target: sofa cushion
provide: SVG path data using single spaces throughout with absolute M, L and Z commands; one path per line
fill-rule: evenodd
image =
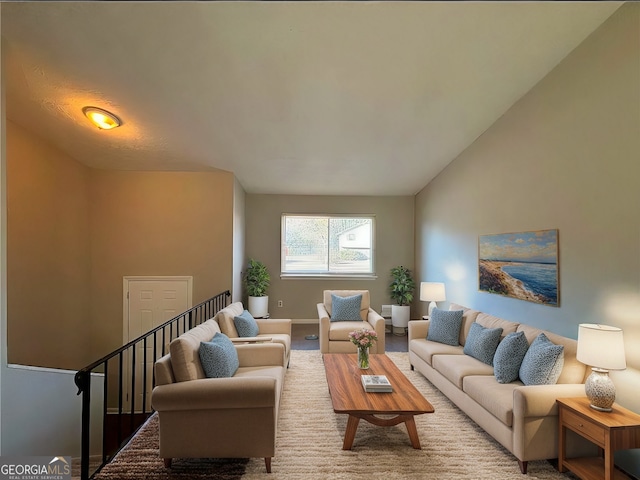
M 521 381 L 504 384 L 499 384 L 494 376 L 465 376 L 463 383 L 463 389 L 466 394 L 503 423 L 510 427 L 513 425 L 513 391 L 522 385 Z
M 463 355 L 463 347 L 459 345 L 453 346 L 437 342 L 434 342 L 421 338 L 410 340 L 409 350 L 417 355 L 428 364 L 432 366 L 432 359 L 434 355 Z
M 248 310 L 244 310 L 242 314 L 234 317 L 234 325 L 239 337 L 254 337 L 258 336 L 259 332 L 259 328 L 257 323 L 255 319 Z
M 477 317 L 480 312 L 476 310 L 473 310 L 458 304 L 451 303 L 449 309 L 453 311 L 456 310 L 462 310 L 463 312 L 462 324 L 460 330 L 459 340 L 459 344 L 464 346 L 471 324 L 475 321 Z
M 199 355 L 203 369 L 207 378 L 225 378 L 232 377 L 238 369 L 239 365 L 239 361 L 235 346 L 227 336 L 221 333 L 217 333 L 209 342 L 201 342 L 199 350 Z
M 544 332 L 548 339 L 555 344 L 564 346 L 564 364 L 559 378 L 557 383 L 562 384 L 573 384 L 584 383 L 585 377 L 588 373 L 588 368 L 582 363 L 578 361 L 576 357 L 577 351 L 577 341 L 573 339 L 523 324 L 518 327 L 518 331 L 523 331 L 530 344 L 539 334 Z
M 429 327 L 427 334 L 427 340 L 455 346 L 459 345 L 459 334 L 462 322 L 463 310 L 449 311 L 434 308 L 431 315 Z
M 463 389 L 463 380 L 466 376 L 473 375 L 485 375 L 493 377 L 493 368 L 470 356 L 466 355 L 434 355 L 432 359 L 432 367 L 460 389 Z
M 200 361 L 199 354 L 200 343 L 204 341 L 210 341 L 216 333 L 220 333 L 220 328 L 215 320 L 211 319 L 198 326 L 193 328 L 176 338 L 170 343 L 169 348 L 172 368 L 176 381 L 180 382 L 206 378 L 205 374 Z
M 368 313 L 370 306 L 370 294 L 368 290 L 323 290 L 323 303 L 327 312 L 331 318 L 333 315 L 332 295 L 344 297 L 354 296 L 360 294 L 362 297 L 360 308 L 360 319 L 363 321 L 367 321 Z
M 564 346 L 554 344 L 548 339 L 544 333 L 540 333 L 531 344 L 524 358 L 519 371 L 519 376 L 522 382 L 526 385 L 534 385 L 555 384 L 560 376 L 564 362 Z
M 499 343 L 493 359 L 494 375 L 497 381 L 502 384 L 512 382 L 518 379 L 520 367 L 525 355 L 529 348 L 529 344 L 525 335 L 523 332 L 511 332 Z
M 502 328 L 487 328 L 475 322 L 471 326 L 464 348 L 464 353 L 477 359 L 488 365 L 493 365 L 493 358 L 501 337 L 502 332 Z
M 371 325 L 369 323 L 360 321 L 339 321 L 331 324 L 329 331 L 329 340 L 334 341 L 350 341 L 349 333 L 355 330 L 371 329 Z
M 409 350 L 415 352 L 419 357 L 430 365 L 432 365 L 432 360 L 434 355 L 464 355 L 462 345 L 452 346 L 438 342 L 434 342 L 424 339 L 419 338 L 410 340 Z
M 509 321 L 481 312 L 476 316 L 476 322 L 483 326 L 487 328 L 502 328 L 503 330 L 502 335 L 503 337 L 510 333 L 515 332 L 520 324 L 516 322 Z
M 219 325 L 220 331 L 230 338 L 236 338 L 239 336 L 235 326 L 234 320 L 235 316 L 241 315 L 245 309 L 241 302 L 234 302 L 221 310 L 216 314 L 215 319 Z
M 338 296 L 332 293 L 332 314 L 330 318 L 330 322 L 345 321 L 357 321 L 361 320 L 360 312 L 360 308 L 362 300 L 362 295 L 360 294 L 346 297 Z

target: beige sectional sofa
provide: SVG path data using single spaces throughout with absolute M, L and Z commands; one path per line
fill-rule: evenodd
M 263 337 L 250 345 L 245 338 L 242 344 L 234 345 L 238 356 L 239 367 L 233 376 L 225 378 L 207 378 L 199 357 L 200 342 L 210 342 L 214 336 L 220 333 L 219 325 L 213 318 L 173 339 L 169 347 L 170 352 L 155 363 L 156 386 L 152 393 L 152 407 L 158 412 L 160 431 L 160 456 L 164 458 L 166 467 L 170 467 L 173 458 L 241 458 L 264 457 L 267 472 L 271 472 L 271 459 L 274 455 L 279 405 L 285 378 L 287 360 L 284 345 Z
M 240 315 L 244 310 L 244 305 L 240 302 L 234 302 L 218 312 L 214 318 L 217 322 L 222 333 L 237 342 L 243 341 L 249 341 L 265 339 L 270 339 L 275 343 L 280 343 L 285 347 L 286 363 L 288 365 L 290 356 L 291 346 L 291 319 L 256 319 L 259 329 L 259 334 L 254 338 L 240 338 L 234 323 L 234 317 Z
M 464 310 L 458 345 L 454 346 L 427 340 L 430 320 L 410 321 L 408 327 L 409 357 L 411 368 L 417 370 L 490 435 L 512 453 L 517 459 L 522 473 L 526 473 L 528 461 L 558 458 L 558 412 L 555 398 L 585 396 L 584 381 L 587 372 L 586 366 L 576 360 L 577 341 L 550 332 L 544 331 L 549 340 L 555 344 L 564 345 L 564 363 L 558 382 L 552 385 L 524 385 L 520 380 L 509 383 L 499 383 L 494 376 L 493 367 L 465 354 L 462 350 L 473 321 L 487 328 L 503 327 L 502 338 L 512 332 L 523 331 L 529 344 L 543 331 L 530 326 L 502 319 L 457 305 L 452 304 L 449 310 Z M 578 437 L 572 436 L 568 444 L 573 447 L 568 456 L 580 453 L 593 453 L 592 446 Z

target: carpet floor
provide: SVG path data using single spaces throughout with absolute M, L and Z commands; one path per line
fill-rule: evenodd
M 504 480 L 544 479 L 549 480 L 577 478 L 570 474 L 561 474 L 547 461 L 529 461 L 528 474 L 522 476 L 515 458 L 474 423 L 420 374 L 410 370 L 407 352 L 391 352 L 387 354 L 435 408 L 435 413 L 415 416 L 422 447 L 421 451 L 412 448 L 404 424 L 393 427 L 376 427 L 364 421 L 360 421 L 352 451 L 341 450 L 347 419 L 347 415 L 338 415 L 333 412 L 327 387 L 321 353 L 317 351 L 293 350 L 285 382 L 279 418 L 275 458 L 272 462 L 272 474 L 267 476 L 263 459 L 174 459 L 172 469 L 165 469 L 158 453 L 158 429 L 157 416 L 153 416 L 130 442 L 95 478 L 101 480 L 166 479 L 170 480 L 213 479 L 361 479 L 382 478 Z M 211 435 L 224 435 L 223 431 Z

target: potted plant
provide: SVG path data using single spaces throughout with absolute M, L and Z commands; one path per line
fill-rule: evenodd
M 256 318 L 266 317 L 268 314 L 268 302 L 267 289 L 270 283 L 270 276 L 266 267 L 262 262 L 250 258 L 243 280 L 248 298 L 248 309 L 252 316 Z
M 410 270 L 401 265 L 391 269 L 391 276 L 392 280 L 390 286 L 391 299 L 397 303 L 392 306 L 392 326 L 403 329 L 407 328 L 410 317 L 410 304 L 413 300 L 413 295 L 415 288 L 415 283 L 412 277 Z

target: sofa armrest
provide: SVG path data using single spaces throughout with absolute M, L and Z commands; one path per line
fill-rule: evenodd
M 376 353 L 384 353 L 386 345 L 385 344 L 385 332 L 386 326 L 384 317 L 383 317 L 370 307 L 367 316 L 367 321 L 372 327 L 376 332 L 378 338 L 376 344 Z
M 319 348 L 321 353 L 329 353 L 329 346 L 328 344 L 329 338 L 330 318 L 325 306 L 323 303 L 318 303 L 317 308 L 319 319 Z
M 263 336 L 265 337 L 244 337 L 230 338 L 230 339 L 234 345 L 238 344 L 242 344 L 266 343 L 272 342 L 272 337 Z
M 536 385 L 524 386 L 514 389 L 513 396 L 513 414 L 514 418 L 554 416 L 558 415 L 556 399 L 567 397 L 586 397 L 584 384 L 555 384 L 553 385 Z
M 374 310 L 370 307 L 367 314 L 367 322 L 375 329 L 376 329 L 381 326 L 384 328 L 385 324 L 385 319 L 379 314 Z
M 289 319 L 256 319 L 259 328 L 259 332 L 261 335 L 278 334 L 286 334 L 291 336 L 291 325 L 292 321 Z
M 430 320 L 410 320 L 408 323 L 408 340 L 409 342 L 414 339 L 425 339 L 427 335 L 430 323 Z
M 239 344 L 235 345 L 239 360 L 240 367 L 275 366 L 285 366 L 285 347 L 280 343 L 258 343 L 256 344 Z
M 277 387 L 277 379 L 268 377 L 232 377 L 230 378 L 208 378 L 157 386 L 152 390 L 152 407 L 157 411 L 172 411 L 203 410 L 269 407 L 276 405 Z
M 318 303 L 317 306 L 318 315 L 320 320 L 325 319 L 330 322 L 330 317 L 327 310 L 326 309 L 325 305 L 322 303 Z

